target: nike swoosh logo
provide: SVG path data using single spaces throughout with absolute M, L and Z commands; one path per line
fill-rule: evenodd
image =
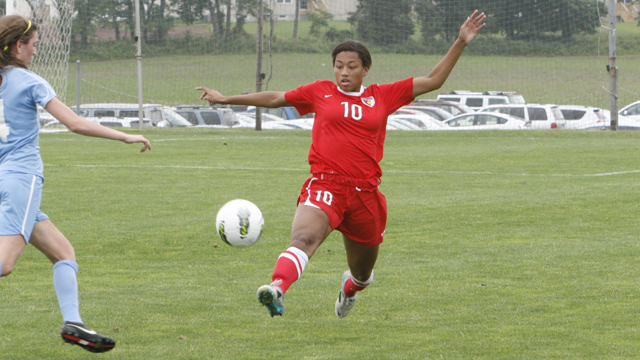
M 87 329 L 71 324 L 67 324 L 68 326 L 72 326 L 76 328 L 80 329 L 84 332 L 91 334 L 98 334 L 94 331 L 89 329 Z
M 325 95 L 325 99 L 326 98 L 333 96 L 334 95 Z

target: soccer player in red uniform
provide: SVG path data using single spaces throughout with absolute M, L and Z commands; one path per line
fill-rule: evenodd
M 290 247 L 278 257 L 272 277 L 272 283 L 258 288 L 258 299 L 268 310 L 271 316 L 283 314 L 283 295 L 301 275 L 310 257 L 334 229 L 340 231 L 343 235 L 349 269 L 343 273 L 339 296 L 334 307 L 337 317 L 346 317 L 354 306 L 358 291 L 365 289 L 373 280 L 373 270 L 385 229 L 387 214 L 386 199 L 378 189 L 382 172 L 378 162 L 382 159 L 387 117 L 400 107 L 413 101 L 415 97 L 437 89 L 443 85 L 465 48 L 485 25 L 486 14 L 475 11 L 461 26 L 459 36 L 446 55 L 427 76 L 405 79 L 390 84 L 363 86 L 363 81 L 371 66 L 371 57 L 365 46 L 355 41 L 342 42 L 332 51 L 335 81 L 317 81 L 287 92 L 271 91 L 227 97 L 214 90 L 203 87 L 196 88 L 204 91 L 201 98 L 212 104 L 249 105 L 272 108 L 294 105 L 301 114 L 316 113 L 312 133 L 312 143 L 308 157 L 312 175 L 303 185 L 298 200 L 298 205 L 293 222 Z

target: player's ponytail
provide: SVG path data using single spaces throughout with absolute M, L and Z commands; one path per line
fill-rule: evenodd
M 11 51 L 18 41 L 21 40 L 25 43 L 29 42 L 31 38 L 37 29 L 37 25 L 21 15 L 12 15 L 8 16 L 4 16 L 0 18 L 0 69 L 10 65 L 27 69 L 27 64 L 11 55 Z

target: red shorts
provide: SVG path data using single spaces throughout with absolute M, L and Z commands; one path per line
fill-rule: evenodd
M 339 231 L 350 239 L 358 242 L 365 246 L 374 246 L 383 242 L 383 235 L 385 231 L 387 216 L 386 197 L 377 189 L 378 179 L 365 180 L 349 178 L 332 174 L 315 174 L 311 178 L 307 179 L 302 188 L 297 204 L 303 203 L 307 206 L 311 206 L 322 209 L 329 217 L 331 228 Z

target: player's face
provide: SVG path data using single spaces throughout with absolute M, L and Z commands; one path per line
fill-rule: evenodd
M 31 60 L 36 53 L 36 47 L 38 40 L 38 34 L 36 30 L 31 38 L 27 43 L 23 43 L 22 41 L 18 41 L 17 46 L 16 53 L 17 51 L 16 58 L 22 61 L 28 66 Z
M 359 91 L 364 79 L 368 72 L 368 68 L 363 67 L 362 61 L 357 52 L 349 51 L 344 51 L 337 54 L 334 65 L 334 72 L 337 84 L 342 91 L 349 92 L 355 92 Z

